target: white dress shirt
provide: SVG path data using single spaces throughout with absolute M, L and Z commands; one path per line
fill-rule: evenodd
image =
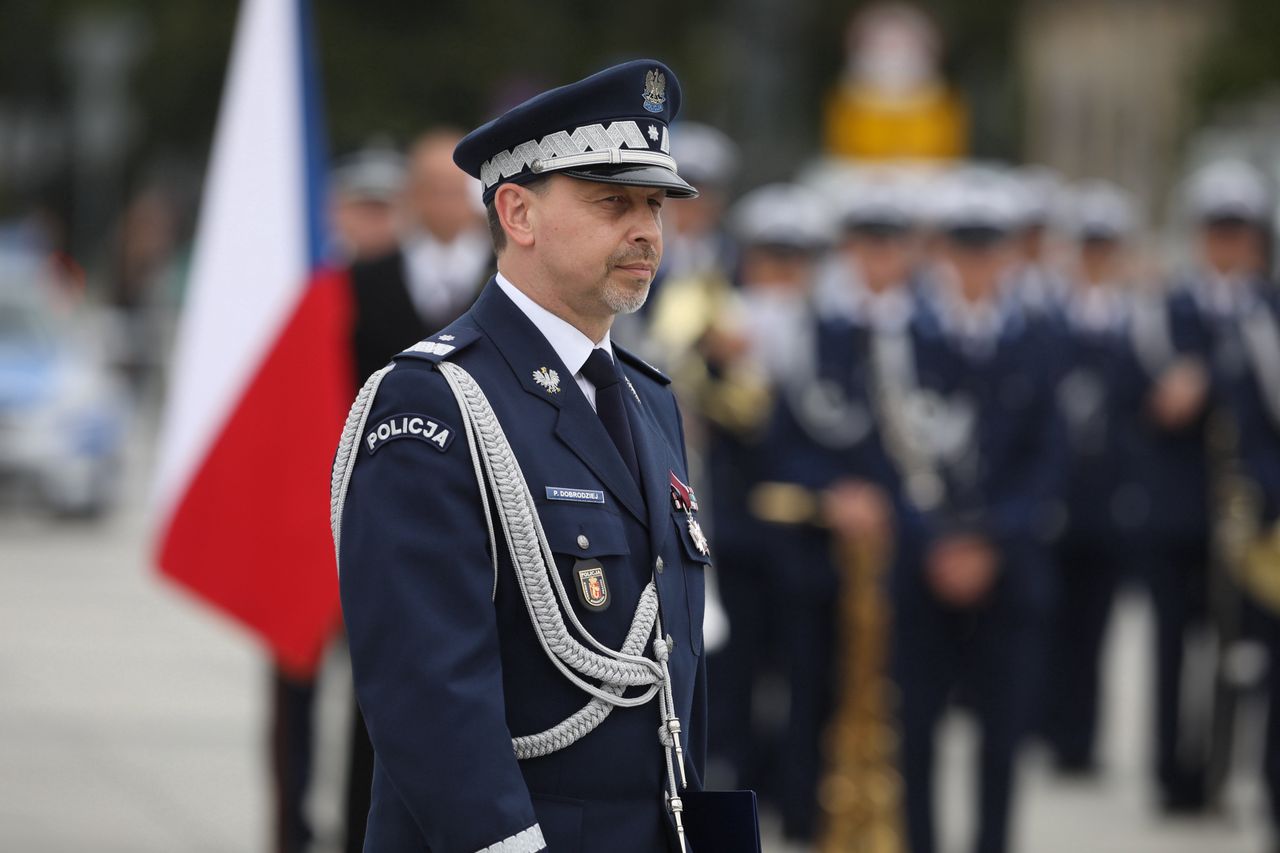
M 476 288 L 482 281 L 492 256 L 488 235 L 483 229 L 471 229 L 460 234 L 451 242 L 445 243 L 425 232 L 419 231 L 407 237 L 404 242 L 405 272 L 411 299 L 420 316 L 429 319 L 457 313 L 474 299 Z
M 562 362 L 572 372 L 576 382 L 594 410 L 596 394 L 594 386 L 582 375 L 581 370 L 594 348 L 603 349 L 613 360 L 610 333 L 606 332 L 599 344 L 593 343 L 583 332 L 538 304 L 508 280 L 500 271 L 496 276 L 496 282 L 506 296 L 522 311 L 544 336 Z M 535 369 L 542 365 L 535 365 L 529 369 Z

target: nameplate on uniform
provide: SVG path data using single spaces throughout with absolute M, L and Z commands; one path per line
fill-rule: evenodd
M 605 503 L 604 491 L 599 490 L 546 486 L 546 498 L 549 500 L 601 504 Z
M 447 450 L 454 437 L 454 430 L 436 418 L 421 414 L 406 413 L 394 415 L 385 419 L 367 431 L 364 441 L 370 453 L 374 453 L 389 441 L 411 438 L 428 443 L 441 452 Z

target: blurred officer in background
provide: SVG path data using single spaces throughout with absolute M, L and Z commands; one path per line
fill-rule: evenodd
M 1016 244 L 1019 260 L 1011 282 L 1021 305 L 1031 317 L 1058 319 L 1069 286 L 1058 266 L 1055 256 L 1055 220 L 1063 203 L 1064 188 L 1058 175 L 1046 167 L 1027 166 L 1013 172 L 1017 202 Z
M 1267 214 L 1252 214 L 1231 240 L 1240 244 L 1237 249 L 1217 251 L 1238 253 L 1241 264 L 1231 308 L 1219 316 L 1212 368 L 1215 389 L 1210 456 L 1214 474 L 1215 521 L 1214 541 L 1219 570 L 1225 570 L 1233 589 L 1243 590 L 1241 635 L 1263 643 L 1267 653 L 1268 704 L 1263 763 L 1275 849 L 1280 851 L 1280 303 L 1264 259 L 1273 224 Z M 1242 191 L 1246 177 L 1269 200 L 1269 188 L 1260 175 L 1236 166 Z
M 452 162 L 452 151 L 461 134 L 453 129 L 436 129 L 423 134 L 410 149 L 407 186 L 404 190 L 400 244 L 383 256 L 355 263 L 351 270 L 356 318 L 354 333 L 357 379 L 361 381 L 406 346 L 450 322 L 471 304 L 494 263 L 475 183 Z
M 1156 696 L 1156 771 L 1162 807 L 1169 812 L 1196 812 L 1210 806 L 1210 758 L 1214 751 L 1213 724 L 1229 725 L 1227 707 L 1214 708 L 1214 672 L 1209 661 L 1211 615 L 1225 618 L 1216 627 L 1230 629 L 1231 614 L 1210 610 L 1211 566 L 1219 555 L 1211 554 L 1211 497 L 1217 464 L 1211 452 L 1214 385 L 1213 365 L 1216 346 L 1232 337 L 1229 324 L 1247 302 L 1248 283 L 1260 274 L 1265 255 L 1258 231 L 1266 219 L 1268 203 L 1261 175 L 1244 163 L 1225 161 L 1212 164 L 1192 175 L 1186 187 L 1185 207 L 1193 224 L 1196 253 L 1192 267 L 1171 285 L 1166 296 L 1135 326 L 1135 345 L 1151 383 L 1140 435 L 1141 465 L 1152 503 L 1142 543 L 1143 564 L 1155 607 L 1157 651 Z M 1230 644 L 1230 636 L 1221 636 L 1217 644 Z M 1219 690 L 1218 701 L 1229 697 Z
M 699 122 L 681 121 L 671 128 L 671 142 L 681 150 L 681 173 L 699 188 L 700 195 L 664 210 L 664 255 L 645 307 L 635 314 L 619 316 L 612 331 L 616 340 L 635 349 L 658 366 L 675 368 L 703 333 L 717 306 L 727 293 L 737 262 L 737 249 L 724 224 L 732 183 L 738 172 L 739 152 L 735 143 L 721 131 Z M 690 438 L 692 452 L 698 444 L 696 418 L 685 426 L 694 430 Z
M 1095 743 L 1098 726 L 1100 653 L 1116 589 L 1133 555 L 1137 525 L 1144 521 L 1149 498 L 1132 465 L 1141 392 L 1144 383 L 1130 344 L 1133 296 L 1126 244 L 1136 227 L 1130 198 L 1113 185 L 1097 182 L 1080 186 L 1072 196 L 1068 224 L 1076 254 L 1068 289 L 1061 297 L 1061 342 L 1065 370 L 1057 386 L 1057 401 L 1065 428 L 1069 458 L 1064 499 L 1066 527 L 1054 550 L 1059 592 L 1047 671 L 1053 674 L 1043 699 L 1043 730 L 1059 770 L 1071 774 L 1089 774 L 1095 770 Z
M 400 240 L 398 208 L 405 186 L 406 163 L 403 155 L 388 143 L 374 143 L 340 160 L 333 172 L 330 182 L 330 218 L 340 258 L 350 263 L 381 257 L 395 250 Z
M 699 197 L 672 208 L 664 223 L 668 247 L 665 251 L 660 272 L 662 279 L 715 274 L 726 276 L 733 272 L 736 255 L 733 242 L 724 229 L 724 215 L 728 205 L 733 182 L 737 175 L 740 156 L 738 147 L 728 136 L 710 125 L 692 121 L 682 121 L 671 128 L 671 144 L 682 152 L 681 171 L 691 181 L 699 181 Z
M 830 733 L 845 722 L 831 716 L 846 709 L 843 698 L 861 687 L 850 683 L 843 668 L 846 626 L 841 623 L 843 600 L 854 583 L 853 573 L 873 569 L 860 564 L 855 548 L 880 555 L 892 534 L 893 513 L 885 483 L 889 477 L 875 428 L 868 329 L 895 313 L 897 328 L 910 319 L 909 311 L 876 310 L 896 298 L 889 292 L 903 282 L 891 270 L 906 267 L 892 257 L 904 243 L 902 213 L 880 198 L 866 198 L 859 183 L 845 180 L 831 198 L 839 198 L 844 229 L 840 251 L 822 262 L 812 306 L 798 315 L 772 308 L 761 314 L 760 334 L 772 347 L 792 350 L 774 380 L 777 404 L 760 465 L 761 480 L 749 497 L 751 513 L 771 525 L 766 529 L 778 642 L 789 687 L 790 706 L 779 777 L 784 836 L 795 841 L 813 841 L 830 830 L 831 815 L 819 814 L 819 784 L 828 774 L 853 772 L 840 765 Z M 787 211 L 775 203 L 766 209 L 778 220 L 775 231 L 785 228 Z M 865 249 L 875 270 L 860 268 L 854 254 Z M 853 249 L 847 244 L 863 239 L 878 245 Z M 796 317 L 784 325 L 779 318 Z
M 730 210 L 729 229 L 741 252 L 733 289 L 722 292 L 710 314 L 711 320 L 696 345 L 694 360 L 681 367 L 682 392 L 702 418 L 713 537 L 719 551 L 716 579 L 729 623 L 728 644 L 708 659 L 709 679 L 718 686 L 710 701 L 710 748 L 740 786 L 762 785 L 764 796 L 805 799 L 812 794 L 812 779 L 799 790 L 793 783 L 792 762 L 808 752 L 809 742 L 793 743 L 798 717 L 793 711 L 780 757 L 769 753 L 779 734 L 761 723 L 762 710 L 756 702 L 762 677 L 778 669 L 781 655 L 769 652 L 790 637 L 793 626 L 779 613 L 781 586 L 765 533 L 748 509 L 748 494 L 760 478 L 767 447 L 763 445 L 775 387 L 792 379 L 797 349 L 808 330 L 811 291 L 818 258 L 831 242 L 830 220 L 822 201 L 810 191 L 792 184 L 771 184 L 749 192 Z M 811 679 L 792 675 L 793 709 L 811 689 Z M 780 778 L 771 773 L 776 760 L 782 761 Z
M 921 568 L 902 577 L 896 597 L 896 644 L 908 837 L 913 853 L 935 851 L 933 785 L 936 727 L 954 690 L 972 707 L 981 729 L 976 851 L 990 853 L 1007 850 L 1016 756 L 1034 702 L 1053 590 L 1047 548 L 1063 465 L 1049 339 L 1036 331 L 1009 293 L 1006 280 L 1016 260 L 1012 240 L 1017 211 L 1010 188 L 1000 174 L 968 169 L 948 178 L 939 189 L 932 217 L 941 237 L 927 293 L 940 335 L 922 340 L 915 355 L 916 388 L 907 396 L 904 434 L 914 444 L 904 490 L 922 515 Z

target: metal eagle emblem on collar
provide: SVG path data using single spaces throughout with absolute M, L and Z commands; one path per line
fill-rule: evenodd
M 552 394 L 558 393 L 560 389 L 558 372 L 543 366 L 533 372 L 532 376 L 535 382 Z
M 662 111 L 666 98 L 666 84 L 665 75 L 656 68 L 647 72 L 643 94 L 644 107 L 648 112 L 657 113 Z

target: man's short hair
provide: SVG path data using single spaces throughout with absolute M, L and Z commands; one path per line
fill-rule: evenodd
M 488 227 L 495 255 L 499 255 L 506 248 L 507 238 L 496 210 L 495 200 L 490 200 L 485 207 Z M 545 193 L 548 179 L 551 175 L 543 175 L 521 184 L 540 195 Z

